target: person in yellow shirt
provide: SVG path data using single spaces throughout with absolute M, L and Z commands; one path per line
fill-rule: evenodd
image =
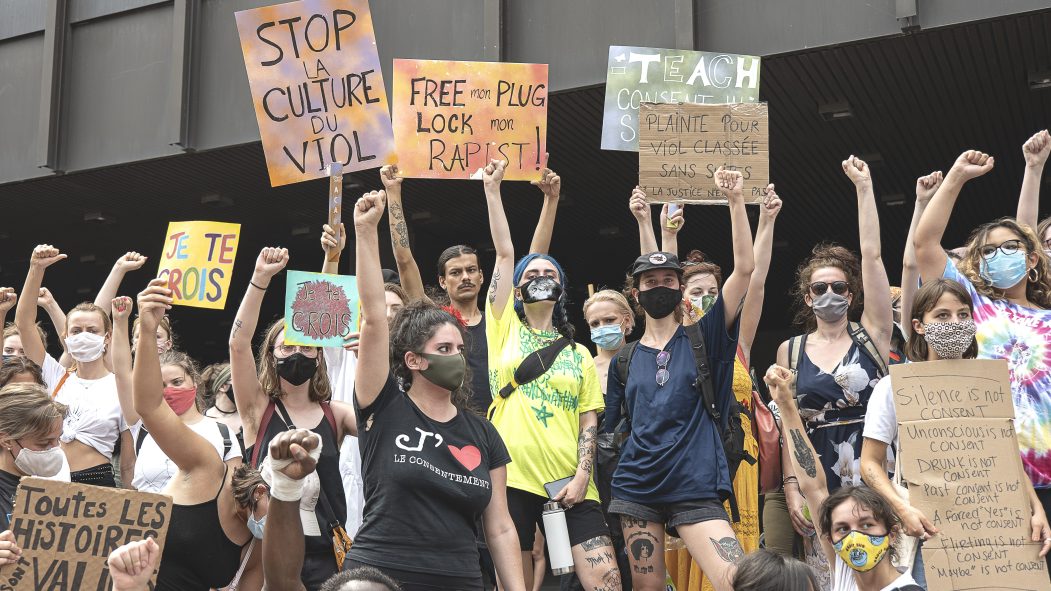
M 496 260 L 486 304 L 486 321 L 491 391 L 496 394 L 487 414 L 505 442 L 512 460 L 507 472 L 507 504 L 519 536 L 527 589 L 533 586 L 532 552 L 536 525 L 542 526 L 542 506 L 551 499 L 564 506 L 575 572 L 585 588 L 621 589 L 621 578 L 592 475 L 598 422 L 597 411 L 605 406 L 593 358 L 585 347 L 573 341 L 573 329 L 565 313 L 565 273 L 553 257 L 533 253 L 514 264 L 514 249 L 500 191 L 506 162 L 493 160 L 482 172 Z M 528 381 L 522 378 L 523 360 L 537 361 L 532 354 L 564 338 L 570 342 L 556 353 L 551 349 L 542 363 L 543 374 Z M 543 485 L 568 478 L 569 482 L 549 496 Z M 550 182 L 549 173 L 539 183 Z

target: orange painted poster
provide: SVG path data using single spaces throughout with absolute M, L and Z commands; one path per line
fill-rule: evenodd
M 505 175 L 507 180 L 540 180 L 540 170 L 545 164 L 548 82 L 548 66 L 544 64 L 439 61 L 394 59 L 393 122 L 397 147 L 398 166 L 403 176 L 422 178 L 480 178 L 480 171 L 491 159 L 506 160 L 508 164 Z
M 274 187 L 326 176 L 327 164 L 339 161 L 347 172 L 378 167 L 393 162 L 394 144 L 387 99 L 367 0 L 302 0 L 237 12 L 235 16 L 271 183 Z

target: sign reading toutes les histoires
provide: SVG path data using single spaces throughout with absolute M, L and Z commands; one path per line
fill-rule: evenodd
M 394 145 L 391 124 L 369 7 L 367 0 L 302 0 L 237 12 L 236 20 L 257 119 L 272 187 L 326 176 L 326 167 L 333 162 L 341 163 L 347 172 L 379 167 L 393 161 Z

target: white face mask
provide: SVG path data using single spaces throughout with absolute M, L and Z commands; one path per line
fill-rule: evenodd
M 23 447 L 15 457 L 15 466 L 21 471 L 31 476 L 48 477 L 53 477 L 61 471 L 64 461 L 64 451 L 58 446 L 40 451 L 28 449 Z
M 105 350 L 105 337 L 91 333 L 83 332 L 75 335 L 66 337 L 65 342 L 68 351 L 75 360 L 82 363 L 89 363 L 101 358 Z

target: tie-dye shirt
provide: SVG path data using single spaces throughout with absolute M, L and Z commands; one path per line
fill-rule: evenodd
M 993 300 L 977 292 L 972 283 L 948 260 L 943 275 L 958 282 L 966 288 L 973 300 L 980 359 L 1008 359 L 1016 417 L 1016 428 L 1023 464 L 1036 488 L 1051 488 L 1051 310 L 1025 308 L 1003 300 Z

